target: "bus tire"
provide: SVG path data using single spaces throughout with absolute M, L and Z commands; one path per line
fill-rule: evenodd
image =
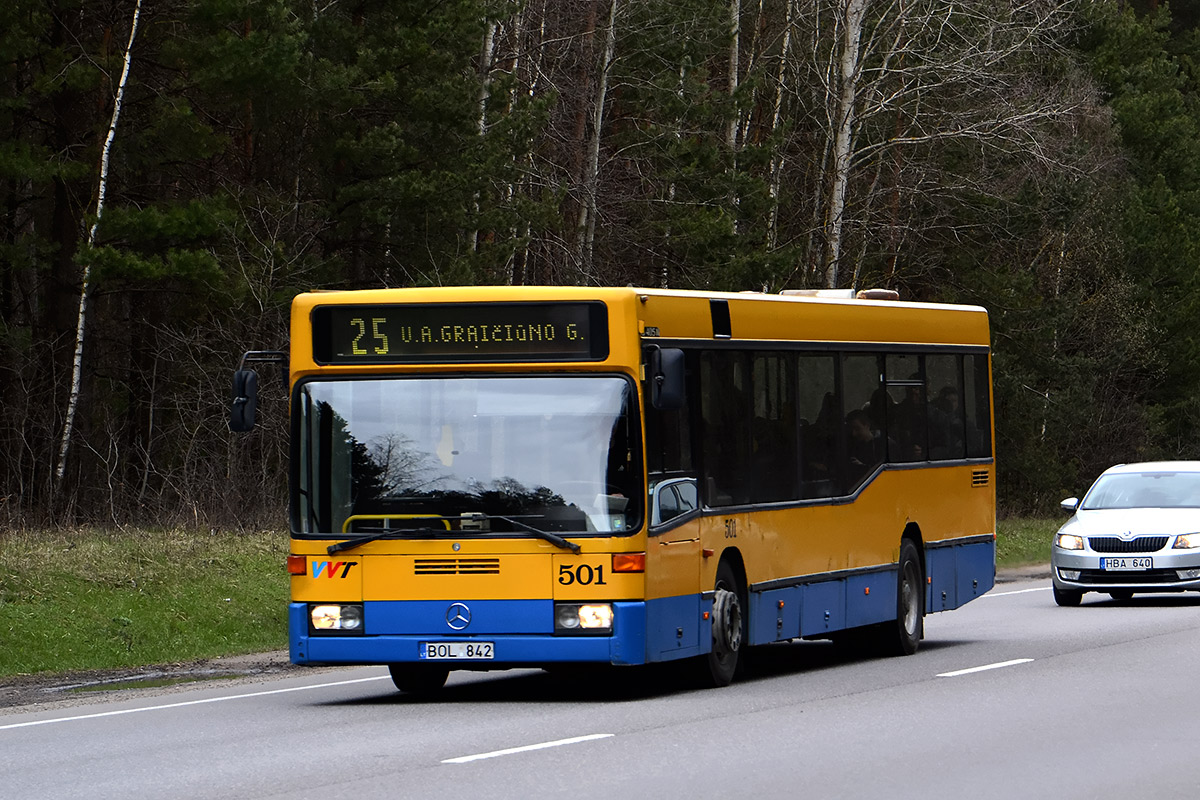
M 923 636 L 924 592 L 923 572 L 918 550 L 910 539 L 902 539 L 897 580 L 897 615 L 895 621 L 884 624 L 883 650 L 886 655 L 910 655 L 916 652 Z
M 402 692 L 419 695 L 432 693 L 442 688 L 447 680 L 449 669 L 431 664 L 420 664 L 400 663 L 389 665 L 390 676 L 396 688 Z
M 728 686 L 733 680 L 742 660 L 746 621 L 740 593 L 734 570 L 728 561 L 721 561 L 717 571 L 712 616 L 712 649 L 703 659 L 702 682 L 712 687 Z

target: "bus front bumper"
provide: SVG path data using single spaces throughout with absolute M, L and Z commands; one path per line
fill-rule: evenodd
M 294 664 L 325 665 L 361 665 L 407 663 L 431 663 L 428 644 L 491 644 L 491 648 L 472 647 L 471 652 L 490 652 L 490 659 L 460 655 L 466 648 L 433 648 L 457 656 L 434 659 L 452 669 L 499 669 L 560 663 L 599 663 L 619 665 L 646 664 L 646 605 L 641 602 L 614 602 L 612 634 L 598 635 L 554 634 L 552 601 L 470 601 L 470 632 L 455 633 L 446 623 L 450 603 L 440 601 L 372 602 L 363 603 L 364 632 L 360 634 L 314 633 L 309 629 L 309 603 L 293 603 L 289 605 L 290 657 Z

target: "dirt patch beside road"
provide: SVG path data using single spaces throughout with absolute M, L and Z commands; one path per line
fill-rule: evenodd
M 157 696 L 204 681 L 219 681 L 223 684 L 251 684 L 288 673 L 311 674 L 314 668 L 297 666 L 290 663 L 287 651 L 272 652 L 118 669 L 76 671 L 63 673 L 42 673 L 5 679 L 0 685 L 0 714 L 41 709 L 88 704 L 111 699 L 117 693 L 129 698 L 152 694 Z M 322 671 L 335 668 L 316 668 Z

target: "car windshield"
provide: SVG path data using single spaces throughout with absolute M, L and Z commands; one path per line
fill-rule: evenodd
M 1141 473 L 1121 473 L 1101 476 L 1085 497 L 1081 509 L 1088 510 L 1143 508 L 1191 508 L 1200 507 L 1200 472 L 1145 472 Z
M 622 378 L 605 376 L 552 376 L 548 377 L 426 378 L 390 378 L 307 382 L 298 389 L 296 417 L 298 447 L 295 480 L 294 528 L 300 534 L 437 536 L 444 535 L 530 534 L 530 530 L 567 532 L 626 531 L 639 526 L 645 490 L 641 480 L 639 435 L 632 383 Z

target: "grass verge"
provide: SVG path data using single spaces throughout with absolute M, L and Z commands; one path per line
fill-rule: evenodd
M 997 521 L 997 552 L 996 559 L 998 568 L 1017 567 L 1035 564 L 1048 564 L 1050 559 L 1051 542 L 1054 533 L 1062 523 L 1063 519 L 1051 518 L 1010 518 Z
M 148 531 L 82 531 L 0 534 L 0 677 L 51 671 L 120 668 L 286 648 L 287 575 L 283 567 L 288 541 L 285 533 L 216 533 L 174 530 Z
M 81 531 L 0 534 L 0 679 L 22 674 L 131 667 L 286 648 L 287 576 L 283 568 L 288 543 L 285 533 L 232 534 L 174 530 L 152 531 Z M 1050 539 L 1059 522 L 1052 519 L 1014 518 L 998 522 L 997 565 L 1002 568 L 1049 562 Z

